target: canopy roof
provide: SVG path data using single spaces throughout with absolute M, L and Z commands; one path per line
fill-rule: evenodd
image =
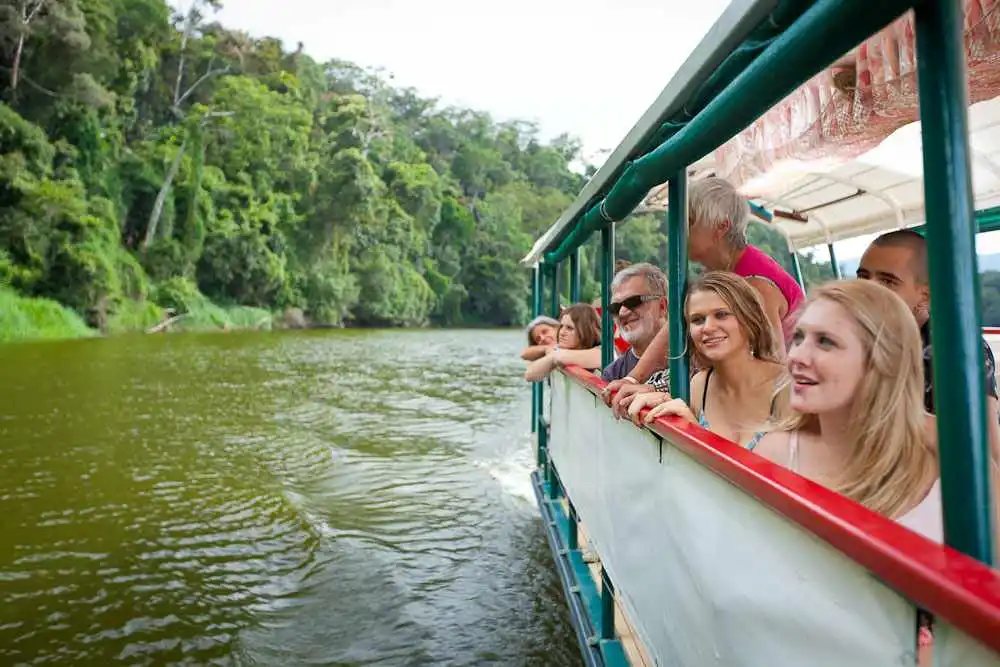
M 788 163 L 741 187 L 753 201 L 776 214 L 770 224 L 778 228 L 796 248 L 828 243 L 889 229 L 924 223 L 924 202 L 920 123 L 916 122 L 900 128 L 875 148 L 843 164 L 823 169 L 822 163 Z M 976 209 L 984 209 L 1000 205 L 1000 97 L 971 106 L 969 110 L 970 142 L 974 156 L 973 179 Z M 665 185 L 651 190 L 640 210 L 666 210 L 667 190 Z M 692 180 L 714 174 L 717 168 L 713 155 L 694 164 Z M 782 216 L 781 212 L 794 212 L 807 221 Z

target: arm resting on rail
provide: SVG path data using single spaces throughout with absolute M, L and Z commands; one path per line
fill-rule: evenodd
M 669 329 L 665 325 L 657 334 L 640 358 L 637 364 L 629 375 L 632 380 L 624 379 L 611 381 L 602 392 L 602 398 L 608 406 L 612 406 L 612 402 L 616 395 L 621 394 L 622 398 L 638 391 L 649 391 L 641 388 L 653 373 L 667 368 L 667 358 L 669 347 Z
M 537 382 L 542 380 L 548 376 L 556 366 L 554 352 L 545 355 L 545 356 L 529 363 L 524 374 L 524 380 L 531 382 Z
M 571 365 L 576 365 L 588 370 L 593 370 L 601 367 L 601 347 L 594 347 L 594 348 L 581 350 L 566 349 L 556 350 L 554 354 L 557 363 L 562 366 Z
M 638 397 L 653 393 L 661 393 L 668 396 L 668 392 L 659 392 L 656 388 L 649 384 L 625 384 L 619 388 L 610 403 L 613 415 L 615 419 L 620 419 L 624 417 L 628 414 L 634 400 Z
M 698 423 L 698 419 L 694 414 L 689 406 L 681 399 L 670 399 L 669 398 L 655 406 L 648 412 L 643 420 L 644 423 L 649 424 L 658 417 L 665 416 L 672 416 L 679 417 L 691 423 Z M 633 421 L 639 424 L 638 415 L 638 410 Z
M 651 393 L 659 394 L 670 398 L 670 389 L 668 380 L 661 383 L 647 380 L 647 384 L 625 384 L 619 387 L 616 394 L 612 397 L 608 394 L 604 396 L 605 402 L 611 407 L 614 418 L 619 419 L 627 415 L 634 415 L 633 404 L 642 396 L 647 396 Z M 692 408 L 699 410 L 695 406 L 700 404 L 700 394 L 704 385 L 705 373 L 697 373 L 692 380 L 691 389 L 693 399 Z M 647 398 L 634 410 L 639 410 L 643 407 L 658 403 L 660 398 Z
M 538 345 L 533 345 L 524 349 L 521 354 L 521 358 L 526 361 L 534 361 L 543 357 L 548 353 L 554 350 L 554 346 Z
M 701 403 L 708 373 L 702 370 L 692 378 L 690 387 L 691 401 L 690 406 L 681 399 L 673 399 L 669 393 L 664 392 L 636 395 L 628 408 L 628 413 L 633 422 L 638 425 L 642 423 L 649 424 L 658 416 L 678 416 L 696 424 L 702 408 Z M 640 422 L 640 412 L 645 407 L 652 408 Z
M 588 370 L 592 370 L 600 367 L 601 351 L 599 347 L 586 350 L 566 350 L 558 349 L 529 364 L 524 375 L 526 381 L 537 382 L 548 376 L 557 365 L 573 365 L 580 366 Z

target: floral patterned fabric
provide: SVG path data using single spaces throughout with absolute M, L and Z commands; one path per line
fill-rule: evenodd
M 799 162 L 822 163 L 833 166 L 856 157 L 875 147 L 894 131 L 918 118 L 915 35 L 913 13 L 909 12 L 868 39 L 832 66 L 815 76 L 714 153 L 718 174 L 753 191 L 752 181 L 768 173 L 780 173 L 784 165 L 794 170 Z M 965 41 L 971 104 L 1000 96 L 1000 0 L 962 0 L 965 18 Z

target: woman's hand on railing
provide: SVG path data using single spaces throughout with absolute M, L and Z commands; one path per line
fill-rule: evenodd
M 637 397 L 652 393 L 656 393 L 656 389 L 652 385 L 644 384 L 629 384 L 622 387 L 614 398 L 611 405 L 613 415 L 617 420 L 627 416 L 631 405 Z
M 645 408 L 658 406 L 671 400 L 670 393 L 651 391 L 633 395 L 627 410 L 629 418 L 637 425 L 641 425 L 640 412 Z
M 672 399 L 661 403 L 648 412 L 643 420 L 646 424 L 650 423 L 658 417 L 665 416 L 674 416 L 679 417 L 691 422 L 697 422 L 697 419 L 687 404 L 681 399 Z

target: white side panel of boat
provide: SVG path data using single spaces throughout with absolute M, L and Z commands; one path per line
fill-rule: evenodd
M 993 651 L 954 627 L 939 621 L 935 626 L 934 650 L 935 667 L 1000 667 L 1000 658 Z
M 617 422 L 590 392 L 561 374 L 553 374 L 552 431 L 549 447 L 561 479 L 650 656 L 660 665 L 767 667 L 814 665 L 851 667 L 914 664 L 915 607 L 861 567 L 809 533 L 765 507 L 666 442 L 661 446 L 657 437 L 624 421 Z

